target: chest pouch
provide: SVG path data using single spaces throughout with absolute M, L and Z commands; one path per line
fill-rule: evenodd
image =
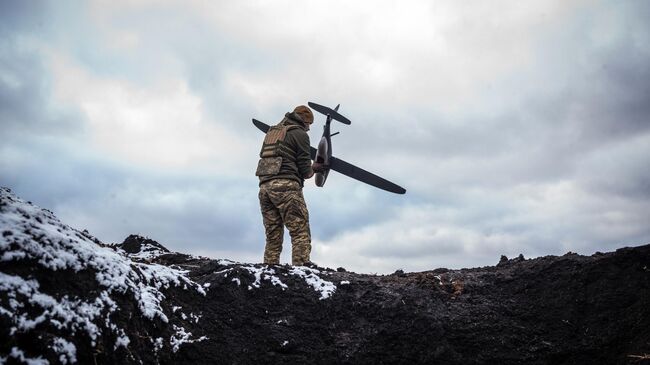
M 288 149 L 284 141 L 288 130 L 295 127 L 280 124 L 270 128 L 265 137 L 260 154 L 260 158 L 256 172 L 256 176 L 262 176 L 275 175 L 279 173 L 282 163 L 283 157 L 287 157 L 291 160 L 290 156 L 286 152 L 282 151 Z

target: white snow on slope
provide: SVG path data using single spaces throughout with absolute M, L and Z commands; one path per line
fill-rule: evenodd
M 180 346 L 184 343 L 189 343 L 200 342 L 209 338 L 204 335 L 197 339 L 191 339 L 192 334 L 191 332 L 187 332 L 184 328 L 174 325 L 173 326 L 175 333 L 170 339 L 170 343 L 173 352 L 177 352 Z
M 61 364 L 76 363 L 77 359 L 76 358 L 76 349 L 75 345 L 61 338 L 56 338 L 53 343 L 53 349 L 60 355 L 59 360 Z
M 127 346 L 129 341 L 122 330 L 110 322 L 110 314 L 119 309 L 110 295 L 116 293 L 132 296 L 144 317 L 152 320 L 156 318 L 168 323 L 168 319 L 161 306 L 165 297 L 161 290 L 173 286 L 195 291 L 205 296 L 205 289 L 185 276 L 187 272 L 160 265 L 135 263 L 122 253 L 100 246 L 100 242 L 85 232 L 80 232 L 62 223 L 50 212 L 18 198 L 5 188 L 0 188 L 0 261 L 33 260 L 41 270 L 61 270 L 70 269 L 74 271 L 93 270 L 100 291 L 91 300 L 65 296 L 57 298 L 41 292 L 39 283 L 33 279 L 0 272 L 0 292 L 8 299 L 6 303 L 0 301 L 0 315 L 9 317 L 13 326 L 11 330 L 12 334 L 17 331 L 26 332 L 43 322 L 48 321 L 58 328 L 70 330 L 74 334 L 80 331 L 86 332 L 93 342 L 108 328 L 117 335 L 120 346 Z M 54 343 L 53 348 L 69 349 L 66 361 L 76 362 L 70 347 L 59 341 Z M 17 348 L 10 356 L 17 358 L 23 352 Z M 29 307 L 38 309 L 39 313 L 28 311 Z
M 323 279 L 316 274 L 321 274 L 320 270 L 302 266 L 295 266 L 289 272 L 289 274 L 302 278 L 307 284 L 320 294 L 320 299 L 326 299 L 331 297 L 336 290 L 334 283 Z M 276 272 L 273 268 L 267 266 L 257 267 L 251 265 L 247 266 L 240 266 L 240 268 L 246 270 L 255 277 L 255 281 L 248 286 L 248 290 L 255 288 L 260 288 L 262 281 L 270 281 L 272 285 L 281 287 L 283 291 L 289 287 L 281 281 Z M 213 273 L 216 274 L 222 274 L 226 277 L 237 268 L 232 267 Z M 239 285 L 242 285 L 239 278 L 234 278 L 231 280 Z
M 320 300 L 326 299 L 332 296 L 336 290 L 336 286 L 332 282 L 324 280 L 317 275 L 321 272 L 319 270 L 302 266 L 296 266 L 290 270 L 290 274 L 302 277 L 308 285 L 312 286 L 313 289 L 321 294 Z
M 8 360 L 13 358 L 22 363 L 29 365 L 49 365 L 49 361 L 41 358 L 40 356 L 36 358 L 30 358 L 25 356 L 24 352 L 16 347 L 12 347 L 11 352 L 5 357 L 0 356 L 0 364 L 5 364 Z
M 261 282 L 263 280 L 269 280 L 275 286 L 280 286 L 284 290 L 289 287 L 281 281 L 276 275 L 275 270 L 267 267 L 257 268 L 253 266 L 242 266 L 242 268 L 248 271 L 255 276 L 255 282 L 250 285 L 256 288 L 260 288 Z
M 169 251 L 165 251 L 152 246 L 148 247 L 141 248 L 141 251 L 136 253 L 125 253 L 125 255 L 133 259 L 137 259 L 143 261 L 150 261 L 162 255 L 171 253 Z
M 52 212 L 37 207 L 16 197 L 7 188 L 0 188 L 0 262 L 18 262 L 27 264 L 41 272 L 68 270 L 93 274 L 99 290 L 85 293 L 83 297 L 50 293 L 32 276 L 25 274 L 21 276 L 11 272 L 0 272 L 0 315 L 9 319 L 11 324 L 10 333 L 28 333 L 40 325 L 52 326 L 71 336 L 66 339 L 54 338 L 49 346 L 58 354 L 60 363 L 77 363 L 77 349 L 73 343 L 75 335 L 87 335 L 94 347 L 100 337 L 110 332 L 116 340 L 112 348 L 128 347 L 131 341 L 124 330 L 111 320 L 112 314 L 120 310 L 114 298 L 116 294 L 126 295 L 133 298 L 144 318 L 169 322 L 168 316 L 178 317 L 176 310 L 166 309 L 163 288 L 176 287 L 206 295 L 205 291 L 209 286 L 209 282 L 203 287 L 189 279 L 186 271 L 155 264 L 135 262 L 124 251 L 106 246 L 87 233 L 76 230 L 60 222 Z M 276 268 L 265 266 L 257 267 L 228 260 L 218 260 L 220 265 L 237 265 L 255 277 L 248 289 L 259 288 L 264 280 L 285 290 L 289 287 L 281 280 Z M 306 267 L 295 267 L 283 276 L 294 275 L 300 277 L 318 293 L 321 300 L 330 298 L 337 288 L 334 284 L 319 277 L 320 271 Z M 152 345 L 157 353 L 166 345 L 176 352 L 182 344 L 206 340 L 205 335 L 194 339 L 185 328 L 173 324 L 174 332 L 170 337 L 152 339 Z M 19 347 L 13 347 L 10 353 L 0 353 L 0 364 L 14 360 L 37 363 L 48 363 L 45 359 L 28 357 Z M 238 267 L 232 267 L 217 273 L 226 276 Z M 190 319 L 197 323 L 201 317 L 190 312 Z M 239 278 L 234 277 L 235 284 L 241 285 Z

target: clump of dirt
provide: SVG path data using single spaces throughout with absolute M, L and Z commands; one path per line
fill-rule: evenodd
M 127 253 L 134 254 L 152 252 L 170 252 L 167 248 L 155 241 L 149 238 L 138 235 L 131 234 L 118 246 L 122 249 Z

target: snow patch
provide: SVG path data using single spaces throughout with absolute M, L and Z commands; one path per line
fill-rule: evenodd
M 302 279 L 315 290 L 321 294 L 320 299 L 326 299 L 332 296 L 337 287 L 331 282 L 323 279 L 316 274 L 325 274 L 316 269 L 302 266 L 292 267 L 288 274 L 284 272 L 280 275 L 287 276 L 291 275 L 300 277 Z M 275 269 L 267 266 L 257 267 L 250 265 L 238 266 L 254 276 L 254 281 L 247 286 L 248 291 L 261 287 L 263 281 L 269 281 L 273 286 L 278 286 L 284 290 L 289 288 L 280 278 Z M 213 273 L 216 274 L 225 274 L 224 277 L 229 273 L 236 269 L 236 267 L 230 267 Z M 233 278 L 230 280 L 241 287 L 241 282 L 240 278 Z M 342 286 L 350 283 L 348 282 L 341 282 Z
M 71 364 L 77 362 L 76 353 L 76 346 L 72 343 L 69 342 L 62 338 L 56 338 L 53 342 L 52 348 L 56 353 L 60 355 L 59 358 L 60 363 L 65 365 L 69 363 Z
M 130 340 L 128 336 L 122 331 L 121 335 L 117 337 L 114 347 L 114 349 L 117 349 L 119 347 L 129 348 L 128 347 L 129 342 L 130 344 Z
M 255 277 L 255 281 L 248 286 L 248 290 L 252 290 L 254 288 L 260 288 L 263 280 L 269 281 L 275 286 L 279 286 L 284 290 L 288 288 L 288 286 L 280 280 L 280 278 L 276 276 L 275 270 L 268 267 L 267 266 L 259 268 L 254 266 L 241 266 L 241 268 L 247 271 Z M 226 273 L 223 277 L 227 277 L 227 274 L 229 272 L 234 270 L 234 268 L 229 268 L 219 271 L 215 272 L 215 274 L 222 274 Z M 231 282 L 237 283 L 238 286 L 241 286 L 241 280 L 238 278 L 233 278 Z
M 93 320 L 101 315 L 104 310 L 111 312 L 116 308 L 115 302 L 104 291 L 92 302 L 76 299 L 71 299 L 66 295 L 59 300 L 39 291 L 39 284 L 34 280 L 25 280 L 18 276 L 8 275 L 0 271 L 0 291 L 5 292 L 10 299 L 9 304 L 12 310 L 3 312 L 8 313 L 14 325 L 12 335 L 17 331 L 25 332 L 35 328 L 38 324 L 47 321 L 59 329 L 69 328 L 73 333 L 81 329 L 85 330 L 93 341 L 97 338 L 99 331 Z M 40 314 L 31 316 L 28 315 L 30 308 L 40 308 Z
M 321 279 L 317 274 L 321 272 L 319 270 L 306 267 L 302 266 L 298 266 L 290 269 L 290 274 L 303 278 L 307 284 L 311 286 L 316 291 L 320 293 L 321 295 L 319 299 L 322 300 L 331 297 L 336 290 L 336 286 L 332 282 Z
M 73 337 L 79 331 L 87 332 L 94 347 L 97 337 L 103 335 L 104 328 L 108 328 L 119 337 L 114 347 L 127 347 L 130 341 L 123 331 L 111 322 L 110 317 L 118 308 L 111 295 L 118 294 L 132 296 L 145 318 L 169 321 L 161 305 L 165 297 L 161 290 L 172 286 L 195 291 L 205 296 L 204 288 L 187 277 L 187 272 L 160 265 L 132 262 L 123 250 L 115 250 L 103 244 L 85 231 L 81 232 L 62 223 L 51 212 L 17 198 L 7 188 L 0 188 L 0 262 L 30 260 L 41 270 L 71 270 L 75 272 L 85 271 L 93 273 L 99 289 L 96 294 L 88 293 L 91 299 L 67 295 L 55 297 L 41 291 L 38 281 L 29 277 L 23 277 L 0 272 L 0 291 L 7 300 L 0 302 L 0 315 L 8 317 L 11 323 L 10 336 L 19 332 L 28 332 L 44 321 L 61 330 L 68 330 Z M 76 362 L 76 349 L 73 344 L 60 340 L 53 343 L 53 349 L 62 350 L 60 362 Z M 24 362 L 31 361 L 35 363 L 46 361 L 39 358 L 27 359 L 19 348 L 14 348 L 9 356 Z
M 0 361 L 4 364 L 4 362 L 11 358 L 16 359 L 19 361 L 28 365 L 49 365 L 49 361 L 44 359 L 40 356 L 36 358 L 30 358 L 26 357 L 23 351 L 16 347 L 12 347 L 11 351 L 7 358 L 0 357 Z
M 163 344 L 164 339 L 161 337 L 160 337 L 153 340 L 152 338 L 152 342 L 154 346 L 154 352 L 156 353 L 161 350 L 162 350 L 164 343 Z
M 206 336 L 202 336 L 197 339 L 191 339 L 192 333 L 190 332 L 186 332 L 184 328 L 174 325 L 173 326 L 175 333 L 171 336 L 170 343 L 171 347 L 172 345 L 172 350 L 174 353 L 178 351 L 180 347 L 183 343 L 189 343 L 200 342 L 209 338 Z
M 152 260 L 164 254 L 169 254 L 170 252 L 161 249 L 150 245 L 142 244 L 141 251 L 136 253 L 130 253 L 124 252 L 125 255 L 132 259 L 134 259 L 147 262 Z
M 246 270 L 250 273 L 255 277 L 255 281 L 248 287 L 250 291 L 251 287 L 260 288 L 262 280 L 267 280 L 271 282 L 275 286 L 280 286 L 284 290 L 289 287 L 281 281 L 276 275 L 275 270 L 266 266 L 259 268 L 252 266 L 241 266 L 241 268 Z M 238 286 L 240 283 L 238 279 Z
M 439 281 L 439 285 L 442 286 L 443 284 L 443 283 L 442 279 L 440 275 L 435 275 L 434 278 L 435 278 Z
M 240 263 L 232 260 L 226 259 L 218 259 L 217 262 L 219 265 L 224 266 L 228 266 L 238 264 Z

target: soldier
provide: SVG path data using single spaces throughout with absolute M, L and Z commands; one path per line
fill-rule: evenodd
M 312 177 L 314 173 L 323 171 L 323 165 L 316 162 L 312 164 L 310 154 L 310 142 L 307 132 L 313 122 L 313 114 L 307 106 L 301 105 L 295 108 L 293 112 L 285 114 L 284 119 L 269 129 L 264 140 L 260 154 L 260 159 L 256 173 L 259 178 L 259 199 L 266 236 L 266 243 L 264 257 L 264 264 L 279 264 L 285 225 L 289 231 L 292 244 L 292 264 L 296 266 L 310 264 L 311 240 L 308 212 L 302 191 L 304 180 Z

